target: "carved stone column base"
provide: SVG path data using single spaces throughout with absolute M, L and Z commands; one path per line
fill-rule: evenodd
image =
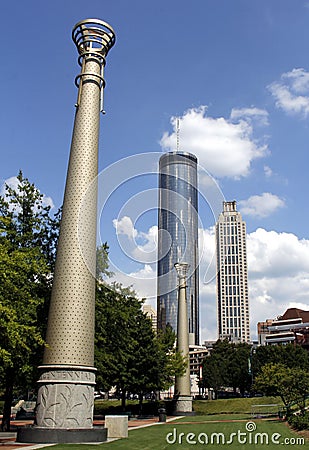
M 180 396 L 178 396 L 174 398 L 174 402 L 173 415 L 195 415 L 195 414 L 192 409 L 192 396 L 178 395 Z
M 91 442 L 103 442 L 107 440 L 107 429 L 103 427 L 93 427 L 93 417 L 95 374 L 96 369 L 92 367 L 67 365 L 44 365 L 39 367 L 41 374 L 38 381 L 39 387 L 36 408 L 36 418 L 34 426 L 19 428 L 17 434 L 17 442 L 32 443 L 68 443 Z
M 93 428 L 94 389 L 95 383 L 95 373 L 96 369 L 92 367 L 63 365 L 45 365 L 39 367 L 41 374 L 38 381 L 39 387 L 36 408 L 36 426 L 43 428 L 72 429 Z
M 96 427 L 89 429 L 69 429 L 45 428 L 35 426 L 31 427 L 22 427 L 18 428 L 16 441 L 23 443 L 35 443 L 39 444 L 56 443 L 81 443 L 92 442 L 99 443 L 107 440 L 107 428 L 101 427 Z

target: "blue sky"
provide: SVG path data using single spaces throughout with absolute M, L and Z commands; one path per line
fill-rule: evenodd
M 139 293 L 150 301 L 155 294 L 155 266 L 148 254 L 155 251 L 156 221 L 156 160 L 163 151 L 176 149 L 175 116 L 180 118 L 180 149 L 197 154 L 202 170 L 206 169 L 218 186 L 216 199 L 236 200 L 247 226 L 251 326 L 253 338 L 257 321 L 275 317 L 292 305 L 308 309 L 309 270 L 308 196 L 309 88 L 309 0 L 196 0 L 190 1 L 94 0 L 87 3 L 79 0 L 47 1 L 29 0 L 1 4 L 2 19 L 1 122 L 1 184 L 18 174 L 19 168 L 57 208 L 62 202 L 77 94 L 74 79 L 79 72 L 76 49 L 71 39 L 71 30 L 75 23 L 84 18 L 97 17 L 110 23 L 116 31 L 116 44 L 107 57 L 105 100 L 106 115 L 101 118 L 100 169 L 103 173 L 102 189 L 107 184 L 103 177 L 118 173 L 124 183 L 113 191 L 103 208 L 101 237 L 109 242 L 117 276 L 125 284 L 133 284 Z M 201 339 L 216 339 L 216 307 L 214 282 L 203 284 L 201 280 Z M 205 274 L 214 252 L 213 218 L 207 204 L 200 198 L 201 235 L 205 243 L 200 272 Z M 139 156 L 140 172 L 136 174 L 136 160 L 126 158 L 147 153 L 154 156 Z M 200 186 L 207 199 L 209 187 L 201 175 Z M 149 188 L 151 200 L 142 196 Z

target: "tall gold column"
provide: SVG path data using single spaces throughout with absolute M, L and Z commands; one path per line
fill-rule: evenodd
M 174 396 L 175 402 L 175 414 L 185 414 L 192 413 L 192 398 L 191 393 L 190 370 L 189 347 L 188 318 L 186 288 L 187 290 L 187 272 L 190 264 L 183 262 L 181 263 L 176 263 L 175 266 L 179 280 L 178 297 L 177 337 L 177 349 L 183 356 L 187 358 L 187 363 L 185 372 L 183 375 L 175 377 L 175 392 Z
M 89 187 L 98 175 L 98 148 L 100 112 L 103 108 L 102 104 L 104 84 L 103 71 L 106 57 L 115 40 L 115 33 L 109 25 L 99 19 L 88 19 L 77 23 L 73 29 L 72 37 L 78 51 L 81 71 L 76 78 L 76 83 L 79 88 L 64 198 L 62 218 L 58 244 L 54 277 L 46 338 L 47 346 L 45 350 L 41 372 L 36 410 L 36 418 L 35 437 L 29 442 L 75 442 L 97 440 L 102 440 L 103 435 L 98 436 L 93 427 L 94 388 L 95 384 L 94 349 L 95 287 L 97 191 L 92 189 L 90 197 L 88 191 L 86 205 L 83 200 Z M 87 265 L 80 250 L 80 239 L 83 239 L 82 247 L 87 249 Z M 81 236 L 79 229 L 84 230 Z

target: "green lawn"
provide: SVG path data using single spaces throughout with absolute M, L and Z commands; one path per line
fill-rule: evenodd
M 195 400 L 193 403 L 194 410 L 198 415 L 219 414 L 229 414 L 242 413 L 251 414 L 251 406 L 257 404 L 283 404 L 279 397 L 254 397 L 250 398 L 222 399 L 210 401 L 206 400 Z M 116 400 L 99 400 L 95 402 L 95 414 L 112 414 L 121 412 L 121 402 Z M 155 414 L 159 405 L 154 402 L 150 402 L 144 401 L 143 406 L 143 414 Z M 138 401 L 127 401 L 126 410 L 131 411 L 133 415 L 138 412 Z
M 282 405 L 282 401 L 277 397 L 269 397 L 264 396 L 264 397 L 241 398 L 227 399 L 221 399 L 209 401 L 210 400 L 194 400 L 194 411 L 198 414 L 206 415 L 211 414 L 233 414 L 238 413 L 245 414 L 251 414 L 252 405 L 263 404 L 275 404 Z
M 131 429 L 129 432 L 129 438 L 115 441 L 99 445 L 94 447 L 105 450 L 152 450 L 181 449 L 185 450 L 193 448 L 214 448 L 221 449 L 226 447 L 232 450 L 239 449 L 245 450 L 250 449 L 278 449 L 278 445 L 289 445 L 294 449 L 303 449 L 306 447 L 305 443 L 297 442 L 300 437 L 295 433 L 290 431 L 284 423 L 277 421 L 265 421 L 259 420 L 253 421 L 249 420 L 235 421 L 236 416 L 225 416 L 225 419 L 230 419 L 234 421 L 226 422 L 214 421 L 214 417 L 204 416 L 199 416 L 191 417 L 189 421 L 186 417 L 169 423 L 163 423 L 140 429 Z M 93 445 L 70 445 L 56 445 L 51 448 L 61 450 L 77 449 L 90 450 L 94 449 Z M 251 427 L 255 428 L 253 432 Z
M 193 403 L 195 412 L 200 415 L 213 414 L 251 413 L 251 404 L 261 404 L 282 403 L 280 399 L 275 397 L 255 397 L 253 398 L 220 399 L 215 401 L 201 400 L 195 400 Z M 121 412 L 121 402 L 117 400 L 97 400 L 95 403 L 95 414 L 103 415 L 107 413 L 110 414 L 116 414 Z M 143 408 L 143 414 L 149 414 L 154 413 L 159 406 L 154 403 L 144 401 Z M 133 413 L 138 410 L 138 401 L 127 401 L 126 406 L 127 411 L 131 411 Z M 0 414 L 2 413 L 4 401 L 0 401 Z

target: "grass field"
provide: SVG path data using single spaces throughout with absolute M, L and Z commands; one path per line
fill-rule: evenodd
M 249 398 L 225 399 L 213 401 L 194 401 L 194 408 L 197 414 L 193 416 L 179 419 L 169 423 L 159 423 L 146 428 L 129 430 L 129 438 L 106 443 L 96 446 L 96 448 L 108 450 L 150 450 L 181 449 L 185 450 L 193 448 L 213 448 L 222 449 L 226 447 L 232 450 L 240 449 L 244 450 L 251 449 L 278 449 L 278 445 L 289 446 L 294 449 L 305 449 L 309 443 L 288 428 L 286 424 L 278 420 L 251 420 L 251 405 L 260 404 L 281 404 L 280 400 L 275 397 L 262 397 L 260 398 Z M 93 450 L 93 445 L 85 445 L 57 445 L 51 448 L 58 450 L 67 450 L 72 449 Z
M 278 449 L 278 445 L 283 445 L 295 449 L 304 449 L 309 447 L 309 441 L 300 441 L 302 437 L 289 429 L 285 423 L 278 420 L 251 420 L 251 413 L 252 405 L 259 404 L 281 404 L 280 399 L 273 397 L 261 397 L 257 398 L 246 398 L 226 399 L 211 401 L 194 401 L 195 416 L 183 418 L 167 423 L 159 423 L 145 428 L 135 429 L 130 428 L 128 439 L 122 439 L 98 445 L 79 444 L 61 444 L 50 447 L 44 449 L 67 450 L 92 450 L 96 449 L 111 450 L 150 450 L 181 449 L 185 450 L 193 448 L 199 449 L 208 448 L 224 449 L 226 447 L 232 450 L 239 449 L 245 450 L 250 449 Z M 118 402 L 100 402 L 99 408 L 101 413 L 112 405 L 116 407 Z
M 252 405 L 261 404 L 275 404 L 282 405 L 282 401 L 277 397 L 253 397 L 251 398 L 246 398 L 224 399 L 215 400 L 209 401 L 198 400 L 194 401 L 194 411 L 198 414 L 206 415 L 210 414 L 234 414 L 238 413 L 247 414 L 251 414 Z
M 282 401 L 277 397 L 253 397 L 251 398 L 241 398 L 221 399 L 213 401 L 203 400 L 195 400 L 193 403 L 194 410 L 198 415 L 219 414 L 233 414 L 240 413 L 251 414 L 252 405 L 259 404 L 278 404 L 282 405 Z M 100 400 L 95 402 L 95 413 L 104 414 L 107 412 L 111 414 L 121 411 L 120 406 L 120 401 Z M 136 401 L 128 401 L 126 407 L 127 410 L 132 410 L 136 409 L 137 403 Z M 143 407 L 144 413 L 151 412 L 149 410 L 150 403 L 145 401 Z M 153 405 L 152 410 L 157 411 L 158 406 Z
M 162 423 L 150 427 L 132 430 L 129 431 L 129 438 L 115 441 L 96 446 L 96 448 L 108 450 L 155 450 L 178 449 L 204 448 L 207 447 L 221 449 L 226 447 L 232 450 L 239 449 L 245 450 L 250 449 L 278 449 L 278 445 L 286 445 L 290 446 L 294 449 L 302 449 L 306 448 L 305 442 L 302 443 L 299 439 L 304 439 L 289 430 L 285 423 L 277 421 L 261 421 L 263 420 L 252 421 L 244 420 L 240 421 L 222 422 L 214 420 L 210 422 L 210 418 L 203 416 L 195 416 L 195 422 L 193 417 L 188 420 L 184 418 L 166 424 Z M 51 448 L 57 450 L 81 449 L 88 450 L 93 450 L 93 445 L 70 445 L 57 445 Z M 236 419 L 234 415 L 228 419 Z

